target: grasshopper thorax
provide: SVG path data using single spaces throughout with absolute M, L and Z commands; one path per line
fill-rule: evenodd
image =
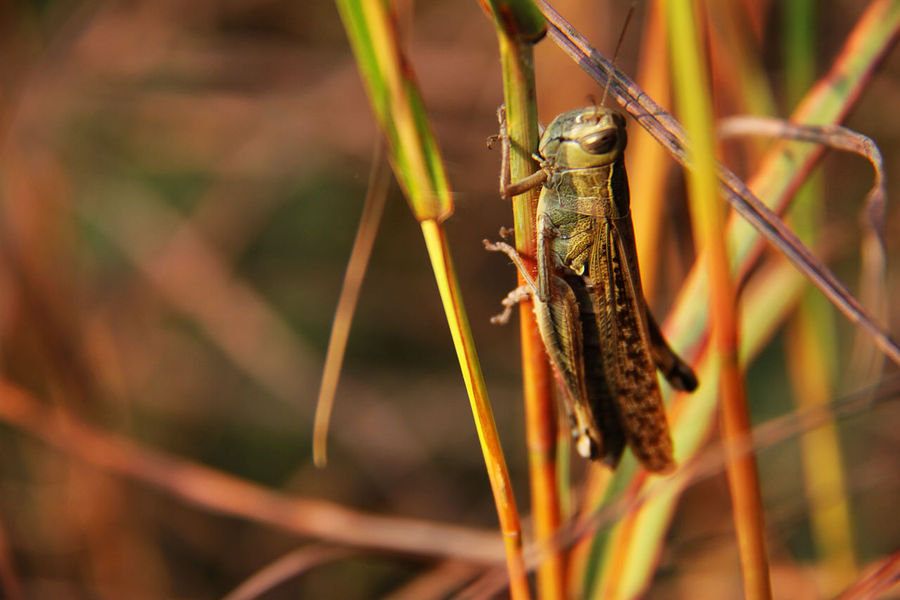
M 624 115 L 616 111 L 602 107 L 589 106 L 564 113 L 555 118 L 543 133 L 539 147 L 540 154 L 551 167 L 557 169 L 580 169 L 604 166 L 613 162 L 621 156 L 627 141 Z

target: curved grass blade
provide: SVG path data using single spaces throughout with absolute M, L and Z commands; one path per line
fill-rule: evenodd
M 502 553 L 495 532 L 469 529 L 454 525 L 365 513 L 328 501 L 288 494 L 194 461 L 158 450 L 85 422 L 78 416 L 38 399 L 6 379 L 0 378 L 0 421 L 66 456 L 68 460 L 80 461 L 100 471 L 152 488 L 184 504 L 209 513 L 244 520 L 280 530 L 290 534 L 345 546 L 459 559 L 493 565 L 502 562 Z
M 313 435 L 313 459 L 316 466 L 324 467 L 327 461 L 327 433 L 351 324 L 365 273 L 383 212 L 391 179 L 390 167 L 383 151 L 383 144 L 380 140 L 376 144 L 363 211 L 346 270 L 329 340 L 316 408 Z
M 875 172 L 873 184 L 865 199 L 862 214 L 863 235 L 861 253 L 860 286 L 863 302 L 885 328 L 889 330 L 886 290 L 886 243 L 884 238 L 887 198 L 884 162 L 877 144 L 869 137 L 839 125 L 806 125 L 769 117 L 739 116 L 724 119 L 719 122 L 718 129 L 720 137 L 741 136 L 765 136 L 813 143 L 826 147 L 854 153 L 866 158 L 871 164 Z M 883 367 L 883 355 L 873 351 L 865 339 L 858 337 L 854 344 L 851 372 L 858 374 L 856 379 L 862 381 L 876 381 Z

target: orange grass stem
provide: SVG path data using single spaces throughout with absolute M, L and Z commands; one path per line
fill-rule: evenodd
M 710 90 L 692 3 L 686 0 L 673 0 L 667 4 L 673 66 L 676 95 L 692 145 L 690 152 L 695 169 L 687 174 L 692 225 L 699 255 L 705 263 L 710 289 L 710 303 L 713 350 L 718 354 L 721 401 L 721 430 L 726 452 L 726 471 L 732 498 L 732 508 L 739 549 L 746 599 L 764 600 L 772 597 L 766 553 L 761 495 L 754 457 L 736 450 L 748 438 L 751 431 L 742 376 L 738 364 L 736 296 L 731 276 L 725 239 L 725 220 L 718 192 Z
M 644 295 L 653 306 L 658 284 L 661 224 L 666 214 L 666 185 L 672 164 L 663 148 L 642 127 L 631 127 L 628 133 L 629 141 L 626 151 L 627 164 L 639 166 L 641 175 L 629 181 L 631 200 L 631 208 Z M 662 106 L 669 108 L 670 87 L 666 33 L 662 0 L 654 0 L 649 4 L 643 36 L 638 81 L 644 91 Z
M 541 556 L 537 570 L 537 591 L 540 598 L 548 600 L 565 599 L 565 558 L 553 540 L 562 524 L 557 467 L 557 411 L 553 396 L 554 380 L 534 316 L 531 299 L 519 305 L 519 321 L 525 418 L 531 497 L 531 505 L 536 545 L 540 548 Z M 542 18 L 533 6 L 527 7 L 521 2 L 488 2 L 495 22 L 501 61 L 507 133 L 510 138 L 510 176 L 512 181 L 519 181 L 536 171 L 536 165 L 531 154 L 537 150 L 539 133 L 538 128 L 534 68 L 533 39 L 543 28 L 526 16 L 530 15 Z M 537 188 L 513 199 L 516 249 L 524 256 L 535 256 L 535 214 L 538 192 Z M 524 284 L 523 277 L 518 274 L 518 285 Z M 526 30 L 521 23 L 530 24 Z
M 561 599 L 565 597 L 564 562 L 562 554 L 551 542 L 561 525 L 561 508 L 558 485 L 557 460 L 557 439 L 558 435 L 557 412 L 553 396 L 554 384 L 553 376 L 536 322 L 530 299 L 519 306 L 519 324 L 525 419 L 531 496 L 531 506 L 536 542 L 544 554 L 537 571 L 538 595 L 543 599 Z M 510 173 L 513 180 L 523 179 L 536 169 L 527 149 L 537 149 L 538 133 L 534 95 L 533 53 L 531 45 L 518 43 L 506 36 L 500 36 L 501 57 L 504 73 L 504 92 L 507 109 L 507 125 L 513 148 L 521 148 L 520 152 L 511 152 Z M 537 194 L 536 189 L 515 199 L 513 206 L 517 249 L 526 256 L 534 256 L 535 246 L 534 222 Z M 517 285 L 525 284 L 522 274 L 517 274 Z

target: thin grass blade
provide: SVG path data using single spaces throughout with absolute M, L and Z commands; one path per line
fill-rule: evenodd
M 700 262 L 704 263 L 710 287 L 710 323 L 713 355 L 719 372 L 720 428 L 726 451 L 726 472 L 730 491 L 733 520 L 738 544 L 745 598 L 752 600 L 768 600 L 772 595 L 765 536 L 765 523 L 758 473 L 754 455 L 737 452 L 737 446 L 750 435 L 751 427 L 745 387 L 737 356 L 737 296 L 731 276 L 725 233 L 725 218 L 718 198 L 712 100 L 694 5 L 688 0 L 667 2 L 666 8 L 676 96 L 692 142 L 689 151 L 690 162 L 696 167 L 688 173 L 688 190 L 692 227 Z
M 391 178 L 390 166 L 383 152 L 383 144 L 379 142 L 374 153 L 372 168 L 369 178 L 369 185 L 360 222 L 348 262 L 330 334 L 316 408 L 313 435 L 313 460 L 317 467 L 324 467 L 327 460 L 327 433 L 353 315 L 358 301 L 362 283 L 383 213 Z

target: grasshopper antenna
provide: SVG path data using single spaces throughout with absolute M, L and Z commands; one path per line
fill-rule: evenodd
M 615 71 L 615 66 L 628 28 L 635 11 L 638 0 L 633 0 L 628 11 L 627 15 L 615 48 L 614 54 L 611 62 L 612 70 L 608 73 L 606 85 L 601 99 L 600 106 L 604 106 L 612 80 L 613 80 Z
M 587 100 L 591 105 L 594 109 L 593 113 L 595 122 L 599 122 L 599 113 L 600 113 L 599 109 L 603 104 L 598 104 L 596 96 L 592 93 L 587 95 Z

